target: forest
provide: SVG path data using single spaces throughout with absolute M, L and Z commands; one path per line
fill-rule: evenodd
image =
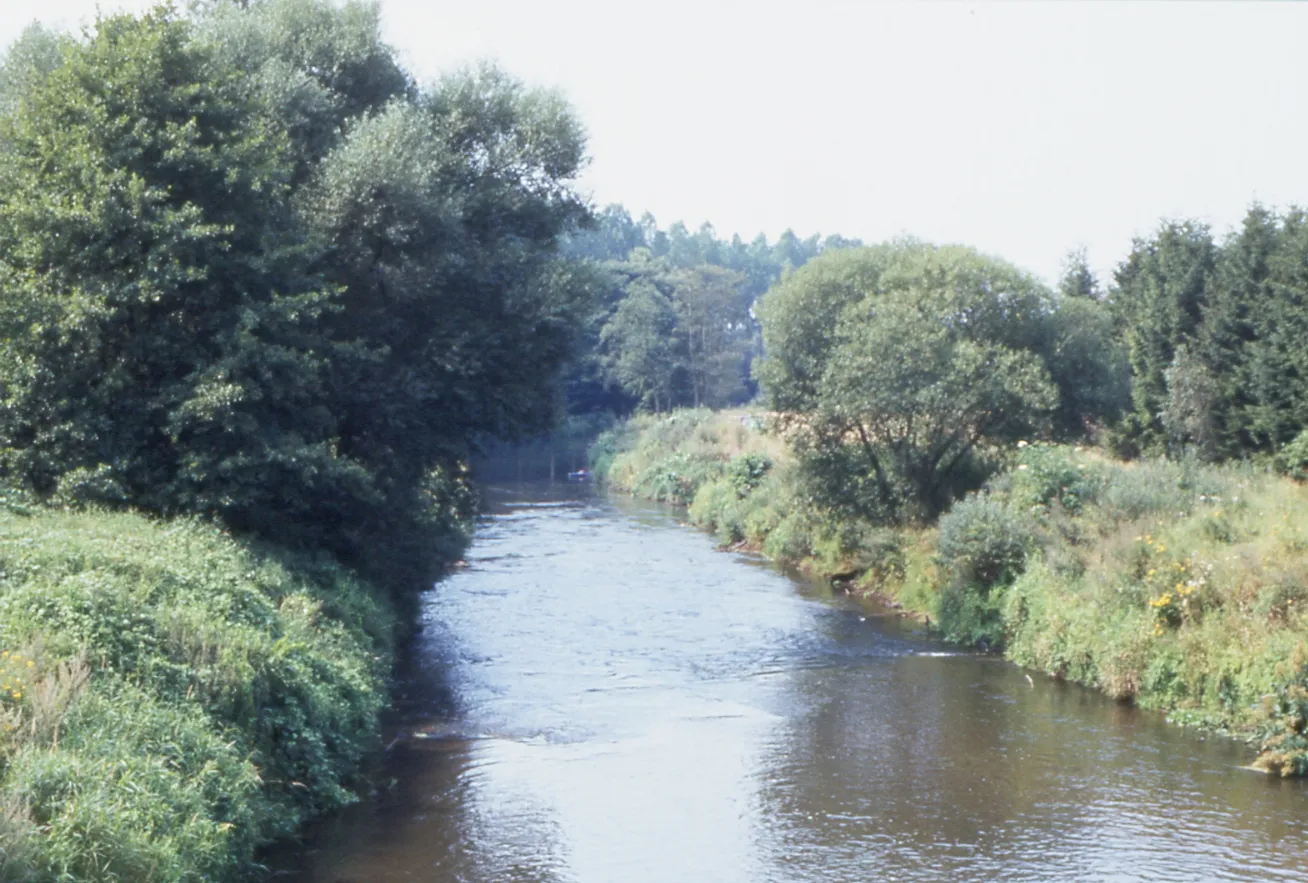
M 576 183 L 587 156 L 584 127 L 564 98 L 485 65 L 421 86 L 381 38 L 375 5 L 324 0 L 211 1 L 101 18 L 81 36 L 30 26 L 0 65 L 0 880 L 181 881 L 257 878 L 261 848 L 366 791 L 361 765 L 377 748 L 391 670 L 422 593 L 459 558 L 470 539 L 477 498 L 470 463 L 494 443 L 527 443 L 570 423 L 607 431 L 595 445 L 596 466 L 614 486 L 685 504 L 728 545 L 744 543 L 897 599 L 958 640 L 1007 650 L 1022 663 L 1259 737 L 1270 770 L 1308 772 L 1308 590 L 1301 482 L 1308 473 L 1308 214 L 1254 205 L 1234 232 L 1171 219 L 1137 242 L 1105 283 L 1073 252 L 1057 286 L 970 247 L 903 240 L 870 245 L 839 235 L 742 239 L 588 203 Z M 1061 614 L 1078 606 L 1123 612 L 1112 629 L 1135 669 L 1081 653 L 1102 623 Z M 1219 580 L 1203 550 L 1219 546 L 1256 562 Z M 1129 602 L 1076 601 L 1130 584 Z M 1246 715 L 1252 697 L 1269 697 L 1256 722 Z M 1161 535 L 1185 529 L 1167 558 Z

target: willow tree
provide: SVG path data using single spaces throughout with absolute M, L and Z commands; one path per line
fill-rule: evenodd
M 978 482 L 977 455 L 987 446 L 1029 435 L 1057 404 L 1058 393 L 1039 351 L 1046 340 L 1054 302 L 1051 293 L 1028 274 L 969 249 L 904 242 L 822 255 L 785 279 L 765 296 L 759 308 L 766 353 L 755 372 L 797 453 L 819 501 L 876 521 L 929 518 L 939 512 L 958 492 Z

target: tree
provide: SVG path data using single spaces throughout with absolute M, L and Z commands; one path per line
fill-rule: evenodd
M 1072 250 L 1065 258 L 1063 272 L 1058 288 L 1059 294 L 1065 297 L 1079 297 L 1097 299 L 1101 296 L 1098 280 L 1089 265 L 1085 249 Z
M 578 414 L 605 407 L 624 414 L 634 406 L 662 408 L 683 405 L 720 407 L 750 399 L 757 390 L 747 372 L 750 359 L 762 349 L 751 306 L 787 270 L 802 264 L 821 250 L 854 247 L 859 242 L 836 235 L 800 240 L 792 231 L 782 235 L 775 248 L 762 233 L 747 245 L 737 234 L 728 241 L 719 238 L 711 224 L 703 223 L 693 234 L 684 223 L 674 223 L 664 232 L 648 212 L 636 222 L 621 205 L 609 205 L 593 221 L 566 235 L 563 248 L 567 255 L 589 261 L 612 282 L 596 284 L 595 310 L 583 322 L 583 342 L 566 380 L 569 413 Z M 649 302 L 648 291 L 619 317 L 615 313 L 639 276 L 672 302 L 678 319 L 671 329 L 675 345 L 660 343 L 658 359 L 648 344 L 651 330 L 640 331 L 632 324 L 638 315 L 662 322 L 664 315 Z M 629 340 L 641 350 L 625 360 L 619 349 Z
M 1131 255 L 1116 270 L 1116 287 L 1110 296 L 1127 349 L 1132 375 L 1132 408 L 1122 428 L 1125 447 L 1160 451 L 1165 448 L 1167 433 L 1160 419 L 1168 398 L 1166 372 L 1172 364 L 1177 346 L 1196 340 L 1218 252 L 1207 227 L 1193 222 L 1165 223 L 1151 239 L 1136 239 Z
M 413 100 L 417 92 L 412 80 L 380 37 L 380 12 L 377 4 L 350 0 L 339 5 L 323 0 L 210 0 L 200 5 L 201 13 L 196 23 L 198 39 L 211 47 L 222 67 L 242 72 L 277 110 L 282 128 L 296 146 L 295 184 L 303 183 L 326 153 L 339 143 L 354 121 L 380 110 L 395 99 Z
M 744 297 L 745 278 L 739 273 L 708 265 L 703 265 L 674 273 L 671 278 L 677 321 L 676 331 L 684 343 L 685 365 L 691 389 L 692 406 L 721 407 L 739 398 L 744 389 L 744 374 L 752 329 L 747 302 Z
M 1130 375 L 1125 348 L 1114 325 L 1112 312 L 1107 304 L 1081 294 L 1064 294 L 1056 299 L 1054 311 L 1048 316 L 1045 338 L 1037 348 L 1059 392 L 1058 404 L 1053 415 L 1053 435 L 1066 441 L 1081 439 L 1118 420 L 1130 404 Z
M 1255 452 L 1275 452 L 1294 440 L 1308 425 L 1308 348 L 1303 344 L 1308 338 L 1308 212 L 1302 209 L 1290 209 L 1281 220 L 1276 246 L 1266 257 L 1266 274 L 1247 313 L 1253 337 L 1243 348 L 1244 367 L 1239 375 L 1248 391 L 1249 402 L 1243 411 L 1249 446 Z
M 627 287 L 626 294 L 601 332 L 604 363 L 611 377 L 646 406 L 657 412 L 672 405 L 676 373 L 682 363 L 676 333 L 677 315 L 671 300 L 648 278 L 636 277 Z
M 25 94 L 30 94 L 43 79 L 61 63 L 62 45 L 67 41 L 37 22 L 32 22 L 8 49 L 0 62 L 0 113 L 8 113 L 13 110 L 17 101 Z
M 626 261 L 635 248 L 647 247 L 643 230 L 632 218 L 628 211 L 620 204 L 610 204 L 596 214 L 594 220 L 568 237 L 564 250 L 570 256 L 598 261 Z
M 983 446 L 1029 434 L 1057 402 L 1057 392 L 1036 350 L 1053 303 L 1052 295 L 1031 277 L 1006 264 L 961 247 L 936 247 L 912 241 L 826 254 L 788 277 L 766 295 L 759 307 L 767 356 L 756 365 L 757 375 L 820 498 L 859 516 L 881 521 L 930 519 L 963 489 L 978 482 L 976 455 Z
M 379 38 L 376 6 L 320 0 L 270 0 L 257 4 L 212 3 L 193 21 L 164 8 L 147 15 L 106 17 L 84 41 L 70 41 L 49 73 L 22 81 L 21 99 L 0 116 L 0 440 L 0 466 L 7 480 L 62 500 L 218 517 L 233 530 L 285 544 L 328 550 L 379 582 L 404 590 L 423 586 L 465 511 L 463 465 L 482 437 L 531 435 L 555 419 L 558 381 L 595 285 L 584 269 L 558 259 L 558 240 L 588 215 L 571 184 L 584 156 L 582 130 L 557 94 L 529 90 L 490 67 L 450 77 L 420 93 Z
M 1202 320 L 1188 359 L 1195 360 L 1215 385 L 1206 419 L 1210 424 L 1212 456 L 1232 457 L 1268 446 L 1254 439 L 1252 421 L 1259 386 L 1250 373 L 1250 357 L 1258 336 L 1258 317 L 1267 311 L 1274 296 L 1270 288 L 1271 261 L 1282 241 L 1275 214 L 1256 204 L 1248 211 L 1240 230 L 1226 239 L 1217 255 L 1214 272 L 1202 309 Z
M 1168 401 L 1161 415 L 1161 420 L 1173 449 L 1189 449 L 1205 460 L 1217 459 L 1218 439 L 1214 409 L 1219 393 L 1217 382 L 1204 364 L 1192 354 L 1185 343 L 1177 346 L 1172 365 L 1167 369 Z
M 94 39 L 66 52 L 63 64 L 33 86 L 2 124 L 10 149 L 0 173 L 0 254 L 4 255 L 3 310 L 6 334 L 3 357 L 5 472 L 39 491 L 104 502 L 128 501 L 153 511 L 219 511 L 235 523 L 306 504 L 294 487 L 331 473 L 339 498 L 319 500 L 324 511 L 348 508 L 368 494 L 366 479 L 333 455 L 331 419 L 316 399 L 324 380 L 323 354 L 316 348 L 315 327 L 330 304 L 330 290 L 311 274 L 285 202 L 294 158 L 287 139 L 266 134 L 270 111 L 233 76 L 213 76 L 211 51 L 190 39 L 190 27 L 165 11 L 136 19 L 124 15 L 100 21 Z

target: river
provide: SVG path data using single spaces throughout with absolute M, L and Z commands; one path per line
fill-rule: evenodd
M 935 642 L 897 619 L 791 579 L 749 556 L 715 551 L 710 537 L 681 525 L 667 508 L 595 496 L 583 485 L 492 486 L 467 567 L 442 582 L 424 599 L 423 628 L 401 690 L 379 795 L 322 824 L 282 874 L 305 883 L 529 883 L 756 883 L 973 880 L 980 881 L 1301 881 L 1308 878 L 1308 784 L 1249 772 L 1250 749 L 1221 739 L 1205 739 L 1092 692 Z

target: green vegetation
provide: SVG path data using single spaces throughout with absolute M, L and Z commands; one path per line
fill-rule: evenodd
M 563 100 L 483 67 L 420 87 L 381 40 L 375 4 L 321 0 L 214 0 L 101 19 L 78 38 L 31 27 L 0 62 L 0 503 L 0 879 L 31 881 L 199 881 L 243 878 L 255 872 L 255 848 L 354 798 L 359 763 L 374 746 L 399 615 L 466 546 L 473 509 L 467 462 L 483 439 L 535 436 L 559 417 L 559 381 L 601 278 L 592 268 L 559 256 L 560 241 L 590 215 L 571 183 L 583 161 L 584 133 Z
M 600 279 L 580 354 L 566 377 L 566 397 L 570 413 L 582 415 L 600 410 L 623 416 L 636 408 L 659 412 L 676 407 L 722 407 L 744 403 L 757 392 L 749 370 L 750 360 L 761 352 L 757 322 L 749 309 L 772 284 L 821 253 L 861 244 L 839 236 L 800 238 L 788 230 L 772 244 L 761 234 L 748 244 L 736 235 L 729 241 L 718 238 L 711 225 L 705 224 L 692 234 L 680 221 L 663 231 L 648 213 L 637 222 L 621 205 L 611 205 L 596 214 L 594 221 L 566 237 L 564 253 L 590 264 Z
M 822 254 L 777 283 L 757 304 L 765 355 L 754 364 L 769 412 L 741 418 L 682 411 L 660 421 L 640 417 L 600 438 L 596 469 L 616 489 L 688 505 L 691 518 L 729 545 L 745 545 L 914 611 L 954 641 L 1003 650 L 1014 661 L 1259 743 L 1258 766 L 1287 775 L 1308 773 L 1308 533 L 1308 493 L 1292 480 L 1308 475 L 1308 412 L 1302 408 L 1301 348 L 1282 329 L 1298 327 L 1308 293 L 1302 214 L 1295 209 L 1280 219 L 1255 206 L 1243 230 L 1219 248 L 1197 224 L 1167 224 L 1152 241 L 1138 242 L 1105 298 L 1081 258 L 1074 258 L 1057 292 L 1003 262 L 966 249 L 906 241 Z M 1123 463 L 1097 451 L 1096 436 L 1118 453 L 1152 452 L 1156 459 Z M 765 423 L 772 431 L 766 441 L 749 427 Z
M 385 705 L 393 626 L 390 605 L 349 572 L 331 561 L 253 550 L 210 526 L 185 520 L 162 523 L 131 514 L 38 512 L 0 514 L 0 668 L 0 879 L 31 881 L 193 881 L 237 878 L 252 870 L 256 846 L 293 831 L 306 818 L 350 801 L 360 761 L 378 742 L 377 713 Z
M 801 470 L 775 434 L 763 433 L 763 415 L 680 411 L 664 417 L 638 417 L 602 436 L 593 453 L 597 472 L 616 490 L 689 505 L 690 520 L 714 532 L 722 545 L 743 546 L 921 614 L 952 640 L 1002 649 L 1015 662 L 1171 713 L 1173 720 L 1221 729 L 1260 746 L 1258 766 L 1284 775 L 1308 772 L 1308 488 L 1240 465 L 1220 468 L 1192 461 L 1122 463 L 1085 448 L 1037 443 L 1014 446 L 1005 468 L 930 525 L 893 527 L 834 510 L 807 494 Z
M 759 305 L 766 355 L 755 369 L 815 498 L 850 515 L 886 523 L 931 519 L 964 491 L 976 486 L 990 468 L 986 461 L 996 446 L 1028 437 L 1053 416 L 1060 401 L 1089 401 L 1078 388 L 1112 373 L 1113 346 L 1106 322 L 1082 353 L 1098 353 L 1101 364 L 1087 374 L 1071 368 L 1059 343 L 1068 336 L 1059 300 L 1035 279 L 1004 263 L 967 249 L 904 242 L 822 255 L 772 289 Z M 1061 435 L 1110 415 L 1096 409 L 1070 415 L 1070 424 L 1050 427 Z
M 583 161 L 581 128 L 558 96 L 526 89 L 492 68 L 457 74 L 420 90 L 380 40 L 375 6 L 309 0 L 202 3 L 191 18 L 164 6 L 142 16 L 103 17 L 85 39 L 56 39 L 32 30 L 12 52 L 19 70 L 6 78 L 0 131 L 0 471 L 8 483 L 62 503 L 134 508 L 151 514 L 213 516 L 238 533 L 296 548 L 324 549 L 398 595 L 429 585 L 441 564 L 440 551 L 459 541 L 463 467 L 479 436 L 529 436 L 552 425 L 557 374 L 567 360 L 591 291 L 585 269 L 557 258 L 558 239 L 587 215 L 570 182 Z
M 1130 354 L 1133 409 L 1110 440 L 1124 454 L 1191 451 L 1205 460 L 1272 458 L 1308 425 L 1308 395 L 1302 342 L 1308 320 L 1304 298 L 1308 288 L 1308 214 L 1294 207 L 1280 215 L 1254 204 L 1241 227 L 1219 244 L 1206 226 L 1192 222 L 1164 223 L 1153 237 L 1138 241 L 1117 272 L 1117 285 L 1109 295 Z

